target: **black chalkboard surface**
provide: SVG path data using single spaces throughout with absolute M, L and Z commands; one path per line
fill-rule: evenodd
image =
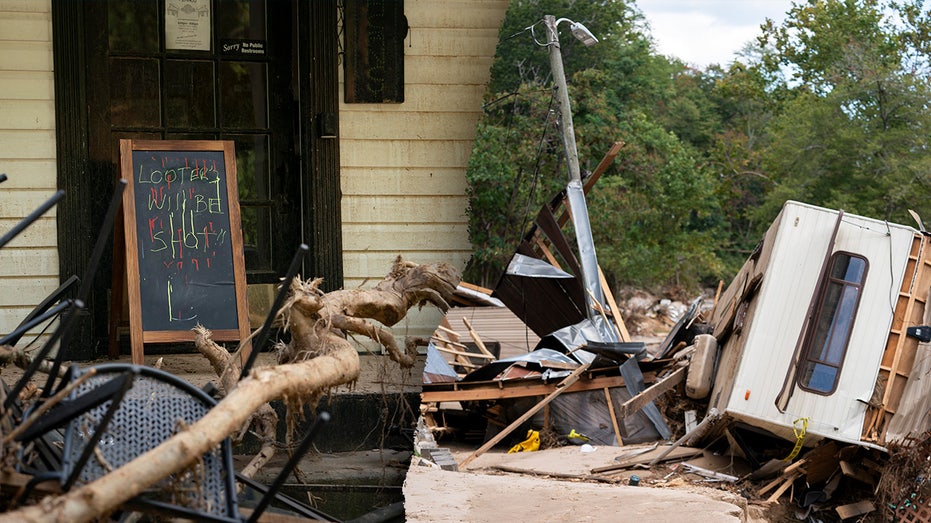
M 234 149 L 231 141 L 173 141 L 121 140 L 121 172 L 128 185 L 123 198 L 124 226 L 131 337 L 134 363 L 142 363 L 143 343 L 193 340 L 192 328 L 199 324 L 211 330 L 215 340 L 246 340 L 249 331 Z

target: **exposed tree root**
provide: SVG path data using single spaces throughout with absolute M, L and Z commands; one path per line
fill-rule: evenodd
M 413 342 L 402 351 L 389 331 L 364 320 L 373 319 L 389 327 L 404 318 L 409 307 L 432 304 L 444 311 L 459 280 L 459 273 L 447 264 L 419 265 L 403 261 L 399 256 L 388 276 L 372 290 L 344 290 L 324 294 L 319 291 L 320 280 L 292 283 L 292 294 L 282 311 L 292 340 L 279 351 L 279 365 L 254 369 L 245 379 L 237 382 L 239 371 L 238 359 L 209 339 L 209 331 L 199 329 L 197 345 L 218 374 L 225 397 L 202 418 L 150 451 L 99 479 L 61 495 L 48 497 L 33 505 L 0 515 L 0 522 L 77 522 L 90 521 L 109 513 L 169 475 L 183 471 L 226 438 L 255 419 L 261 433 L 273 434 L 277 419 L 268 427 L 266 418 L 257 414 L 271 408 L 267 403 L 280 397 L 289 405 L 315 404 L 325 390 L 355 381 L 361 373 L 357 349 L 345 337 L 345 331 L 367 336 L 385 347 L 390 358 L 407 367 L 414 364 Z M 266 458 L 264 448 L 249 467 L 254 473 Z

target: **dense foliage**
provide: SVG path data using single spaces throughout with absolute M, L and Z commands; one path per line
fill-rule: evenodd
M 647 27 L 633 0 L 511 0 L 501 32 L 485 109 L 470 163 L 470 232 L 475 252 L 465 278 L 492 287 L 539 207 L 564 187 L 568 179 L 563 147 L 556 124 L 556 102 L 548 58 L 542 16 L 569 17 L 586 25 L 601 41 L 588 48 L 570 37 L 567 23 L 560 24 L 560 37 L 582 170 L 591 172 L 614 142 L 624 142 L 621 153 L 587 197 L 599 263 L 612 283 L 656 288 L 673 284 L 694 288 L 731 277 L 788 198 L 900 223 L 912 223 L 906 210 L 913 209 L 931 220 L 931 164 L 927 129 L 931 128 L 931 37 L 931 14 L 920 1 L 812 0 L 794 2 L 783 23 L 763 22 L 759 36 L 729 63 L 700 70 L 656 52 Z

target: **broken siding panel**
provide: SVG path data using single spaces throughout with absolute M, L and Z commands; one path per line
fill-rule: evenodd
M 734 390 L 734 382 L 747 345 L 747 332 L 741 327 L 751 324 L 756 317 L 759 300 L 759 290 L 767 267 L 770 262 L 782 211 L 765 234 L 758 249 L 745 263 L 716 304 L 710 324 L 714 327 L 714 335 L 723 347 L 718 365 L 718 370 L 714 381 L 709 407 L 714 407 L 723 413 L 726 409 L 732 394 L 737 394 Z
M 926 400 L 928 385 L 928 344 L 920 344 L 916 338 L 907 335 L 908 326 L 929 325 L 928 290 L 931 285 L 931 240 L 923 235 L 915 233 L 896 302 L 894 317 L 883 354 L 872 400 L 867 410 L 866 421 L 863 428 L 863 439 L 883 444 L 903 438 L 914 432 L 918 435 L 928 428 Z

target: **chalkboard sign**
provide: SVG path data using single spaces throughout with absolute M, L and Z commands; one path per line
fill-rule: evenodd
M 235 158 L 233 143 L 229 141 L 161 141 L 120 140 L 121 172 L 128 185 L 123 196 L 123 210 L 131 340 L 134 363 L 142 363 L 143 343 L 159 343 L 193 340 L 192 328 L 199 324 L 213 331 L 213 339 L 225 341 L 247 339 L 249 331 Z

